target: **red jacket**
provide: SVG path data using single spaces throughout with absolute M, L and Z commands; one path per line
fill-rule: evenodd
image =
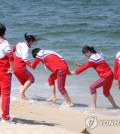
M 20 42 L 22 43 L 19 43 L 13 46 L 12 48 L 14 53 L 15 53 L 14 58 L 14 69 L 16 68 L 19 69 L 27 67 L 26 66 L 26 64 L 31 67 L 31 63 L 28 59 L 29 55 L 29 48 L 25 42 Z
M 96 54 L 92 54 L 89 59 L 87 63 L 83 64 L 82 67 L 81 67 L 76 70 L 75 71 L 76 74 L 78 74 L 91 67 L 95 69 L 98 75 L 102 78 L 109 77 L 107 76 L 113 75 L 113 73 L 109 66 L 105 61 L 102 55 L 101 55 L 97 53 Z
M 56 72 L 56 70 L 64 64 L 67 66 L 67 65 L 64 59 L 58 54 L 53 51 L 47 50 L 40 50 L 37 55 L 32 65 L 32 68 L 35 69 L 38 63 L 41 62 L 52 72 Z
M 118 52 L 115 59 L 114 60 L 114 78 L 120 81 L 120 52 Z
M 10 62 L 14 60 L 12 51 L 9 44 L 7 40 L 4 40 L 4 42 L 0 44 L 0 72 L 5 71 L 7 71 L 10 67 Z

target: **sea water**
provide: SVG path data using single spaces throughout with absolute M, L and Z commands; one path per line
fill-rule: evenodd
M 0 23 L 4 23 L 7 28 L 6 37 L 12 47 L 12 45 L 22 41 L 24 41 L 24 33 L 32 34 L 41 39 L 34 44 L 30 50 L 30 60 L 33 61 L 31 54 L 32 49 L 36 47 L 43 49 L 53 50 L 63 56 L 63 57 L 67 62 L 70 70 L 77 69 L 74 65 L 75 60 L 81 63 L 85 63 L 88 59 L 82 54 L 81 50 L 84 45 L 89 45 L 94 47 L 98 52 L 102 52 L 106 56 L 106 60 L 109 65 L 113 70 L 113 64 L 114 58 L 116 54 L 120 49 L 120 8 L 120 4 L 119 0 L 55 0 L 5 0 L 3 1 L 1 0 L 0 9 Z M 72 101 L 75 105 L 69 110 L 78 112 L 76 111 L 87 113 L 108 115 L 115 116 L 119 116 L 120 111 L 111 109 L 111 105 L 108 101 L 103 95 L 102 88 L 97 90 L 97 104 L 99 108 L 95 110 L 91 110 L 87 108 L 91 101 L 91 96 L 89 92 L 89 87 L 91 83 L 98 79 L 98 75 L 96 73 L 93 69 L 89 69 L 77 76 L 67 76 L 66 87 Z M 39 64 L 37 68 L 34 71 L 29 68 L 28 69 L 32 72 L 35 77 L 35 83 L 30 86 L 26 93 L 26 94 L 29 99 L 28 103 L 34 103 L 38 105 L 45 106 L 43 105 L 57 106 L 61 109 L 65 109 L 64 104 L 64 99 L 57 89 L 57 101 L 54 103 L 49 103 L 44 100 L 51 96 L 51 91 L 48 84 L 47 79 L 50 74 L 49 70 L 45 70 L 43 65 Z M 13 74 L 12 85 L 12 89 L 11 96 L 12 100 L 18 99 L 19 86 L 20 84 Z M 111 92 L 117 104 L 120 106 L 120 92 L 117 86 L 117 82 L 114 80 Z

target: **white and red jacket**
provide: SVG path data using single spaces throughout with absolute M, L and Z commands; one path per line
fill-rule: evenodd
M 115 59 L 114 60 L 114 78 L 120 81 L 120 53 L 119 51 L 116 55 Z
M 95 69 L 98 74 L 101 78 L 105 78 L 113 74 L 113 73 L 109 66 L 105 61 L 103 55 L 102 55 L 98 53 L 94 54 L 92 54 L 89 58 L 88 62 L 87 62 L 81 66 L 81 67 L 76 70 L 75 71 L 76 74 L 78 74 L 91 67 Z
M 7 40 L 4 40 L 3 43 L 0 44 L 0 72 L 5 71 L 7 71 L 10 67 L 10 63 L 8 63 L 14 60 L 12 51 L 10 46 Z
M 32 68 L 35 69 L 38 63 L 41 62 L 47 67 L 50 71 L 55 73 L 57 69 L 63 65 L 64 64 L 66 64 L 67 65 L 65 61 L 62 57 L 62 56 L 53 51 L 49 50 L 40 50 L 37 54 L 37 55 L 32 65 Z
M 14 61 L 14 68 L 18 68 L 19 69 L 27 67 L 26 66 L 26 64 L 31 67 L 31 64 L 29 60 L 28 61 L 29 53 L 29 45 L 25 42 L 21 42 L 17 44 L 12 47 L 13 49 L 14 54 L 15 52 Z

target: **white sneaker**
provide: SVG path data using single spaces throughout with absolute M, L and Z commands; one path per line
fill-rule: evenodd
M 2 123 L 15 124 L 15 122 L 13 122 L 11 118 L 9 120 L 5 120 L 2 118 L 0 122 Z

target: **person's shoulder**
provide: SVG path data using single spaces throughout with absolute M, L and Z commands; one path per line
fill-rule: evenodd
M 15 45 L 23 45 L 25 43 L 23 42 L 19 42 Z
M 5 44 L 9 44 L 9 43 L 5 38 L 3 42 Z
M 9 42 L 6 40 L 4 40 L 3 43 L 4 47 L 10 46 Z
M 89 59 L 97 60 L 99 55 L 97 52 L 96 54 L 92 54 Z
M 24 49 L 28 49 L 28 48 L 27 44 L 23 42 L 19 42 L 18 44 L 17 42 L 17 46 Z
M 44 54 L 45 50 L 41 50 L 37 53 L 40 54 Z
M 116 55 L 117 60 L 119 57 L 120 59 L 120 50 Z
M 44 51 L 46 50 L 41 50 L 37 53 L 37 57 L 40 58 L 45 54 Z
M 97 53 L 93 54 L 92 54 L 89 59 L 89 61 L 93 61 L 94 62 L 104 59 L 101 54 Z

